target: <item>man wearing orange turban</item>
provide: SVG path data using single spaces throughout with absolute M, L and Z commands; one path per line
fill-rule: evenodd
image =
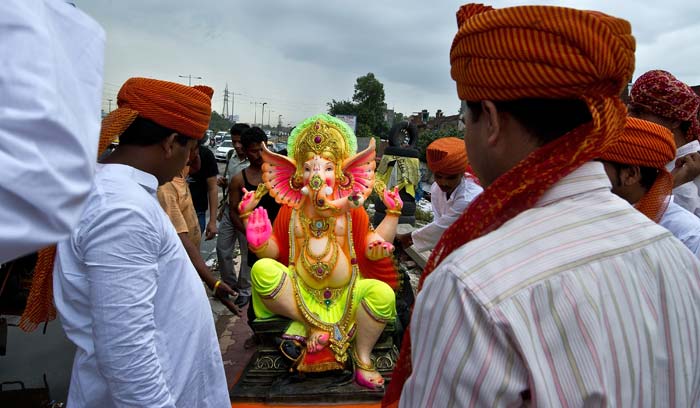
M 118 135 L 120 142 L 116 150 L 97 166 L 95 181 L 78 224 L 69 239 L 58 244 L 54 273 L 55 303 L 67 336 L 77 346 L 67 405 L 78 407 L 140 406 L 145 407 L 230 407 L 224 370 L 208 298 L 200 280 L 172 224 L 158 203 L 156 192 L 158 186 L 168 182 L 180 172 L 207 128 L 211 112 L 211 87 L 191 87 L 153 79 L 131 78 L 123 85 L 118 94 L 118 109 L 110 113 L 103 121 L 100 146 L 105 147 Z
M 700 262 L 668 232 L 612 193 L 603 164 L 594 160 L 615 143 L 625 124 L 626 110 L 618 96 L 633 75 L 635 42 L 628 22 L 600 13 L 559 7 L 524 6 L 499 9 L 470 3 L 457 11 L 458 30 L 451 47 L 451 71 L 460 98 L 466 103 L 465 140 L 469 161 L 485 189 L 442 236 L 423 271 L 409 329 L 383 404 L 410 407 L 455 406 L 546 406 L 631 405 L 696 406 L 700 393 L 695 355 L 700 343 L 700 288 L 697 283 Z
M 454 137 L 447 137 L 435 140 L 426 149 L 427 164 L 434 177 L 434 182 L 431 187 L 431 206 L 433 210 L 433 221 L 419 229 L 405 234 L 398 234 L 397 238 L 405 248 L 413 245 L 416 251 L 423 252 L 434 248 L 443 233 L 463 212 L 475 197 L 484 190 L 472 179 L 464 175 L 468 168 L 467 154 L 464 141 Z
M 670 160 L 666 167 L 674 175 L 674 200 L 685 209 L 700 217 L 700 144 L 698 140 L 700 136 L 700 124 L 698 120 L 698 114 L 700 107 L 700 97 L 693 91 L 691 87 L 679 80 L 669 72 L 661 70 L 652 70 L 641 75 L 633 84 L 630 91 L 629 115 L 636 118 L 644 119 L 668 128 L 672 132 L 677 148 L 675 159 Z
M 605 151 L 601 157 L 604 162 L 606 172 L 612 183 L 612 192 L 625 199 L 648 217 L 670 231 L 695 254 L 700 257 L 700 219 L 674 202 L 672 196 L 673 178 L 664 166 L 675 156 L 675 145 L 673 135 L 669 129 L 651 122 L 634 118 L 627 118 L 626 125 L 617 142 Z

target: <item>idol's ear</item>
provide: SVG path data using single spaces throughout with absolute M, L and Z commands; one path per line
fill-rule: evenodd
M 375 159 L 376 154 L 375 149 L 375 140 L 371 138 L 368 148 L 349 158 L 344 161 L 342 166 L 343 174 L 343 178 L 339 183 L 338 193 L 342 197 L 348 196 L 353 191 L 359 192 L 366 200 L 371 193 L 374 184 L 375 176 L 374 170 L 376 166 Z
M 263 144 L 263 150 L 262 154 L 264 162 L 262 169 L 262 178 L 271 195 L 278 203 L 297 208 L 302 199 L 301 188 L 303 187 L 300 180 L 295 180 L 296 165 L 295 161 L 284 156 L 271 152 Z

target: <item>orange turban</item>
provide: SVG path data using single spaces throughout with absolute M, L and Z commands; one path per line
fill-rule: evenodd
M 191 87 L 171 82 L 145 78 L 131 78 L 122 85 L 117 97 L 118 108 L 110 113 L 103 119 L 98 146 L 98 156 L 140 116 L 190 138 L 201 139 L 208 127 L 211 115 L 211 99 L 214 92 L 212 88 L 200 85 Z M 55 319 L 56 311 L 53 303 L 52 282 L 52 274 L 56 248 L 52 246 L 39 251 L 26 308 L 20 320 L 19 327 L 25 331 L 33 331 L 40 323 Z
M 665 168 L 666 164 L 675 158 L 676 147 L 673 135 L 667 128 L 648 121 L 628 117 L 625 128 L 616 143 L 605 151 L 601 156 L 602 160 L 623 164 L 655 168 L 661 171 L 653 185 L 635 206 L 640 211 L 656 222 L 662 217 L 668 205 L 673 186 L 673 179 L 671 175 Z
M 427 148 L 426 153 L 427 163 L 430 170 L 434 173 L 441 173 L 447 175 L 451 175 L 464 173 L 467 169 L 468 163 L 466 148 L 464 141 L 455 137 L 447 137 L 434 140 Z
M 451 71 L 460 99 L 472 102 L 485 100 L 508 101 L 532 98 L 561 99 L 577 99 L 585 102 L 593 120 L 538 148 L 498 178 L 473 200 L 469 207 L 443 234 L 430 257 L 419 282 L 419 290 L 426 277 L 455 249 L 498 228 L 504 223 L 532 206 L 554 184 L 586 162 L 598 158 L 605 148 L 613 143 L 625 125 L 626 110 L 618 96 L 631 78 L 634 70 L 635 42 L 629 22 L 597 12 L 547 6 L 525 6 L 497 9 L 479 4 L 467 4 L 457 12 L 458 31 L 453 41 L 450 53 Z M 397 405 L 403 384 L 411 372 L 409 327 L 405 332 L 399 359 L 383 401 L 384 407 Z
M 199 85 L 191 87 L 176 83 L 146 78 L 131 78 L 122 85 L 117 97 L 118 108 L 103 119 L 99 147 L 100 151 L 104 150 L 113 140 L 126 130 L 137 117 L 142 117 L 185 136 L 199 140 L 203 137 L 208 127 L 211 116 L 211 100 L 214 91 L 210 87 Z

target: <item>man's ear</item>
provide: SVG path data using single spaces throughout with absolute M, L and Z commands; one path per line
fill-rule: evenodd
M 619 173 L 620 181 L 623 186 L 630 186 L 638 184 L 641 182 L 641 171 L 640 166 L 628 166 L 622 168 Z
M 499 118 L 499 113 L 495 105 L 491 100 L 485 100 L 481 101 L 482 109 L 482 114 L 486 115 L 487 125 L 487 143 L 492 146 L 497 143 L 501 134 L 501 124 Z
M 667 127 L 671 130 L 673 131 L 681 126 L 682 122 L 678 120 L 670 120 L 666 123 L 668 123 Z
M 167 158 L 169 158 L 173 156 L 174 152 L 174 144 L 177 143 L 176 138 L 178 134 L 179 133 L 173 133 L 169 135 L 169 136 L 162 140 L 160 144 L 164 151 L 166 159 Z

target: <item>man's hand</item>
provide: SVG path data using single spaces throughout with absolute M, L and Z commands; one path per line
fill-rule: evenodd
M 674 179 L 674 188 L 693 180 L 700 175 L 700 152 L 694 152 L 677 159 L 675 163 L 675 167 L 671 172 Z
M 217 186 L 221 187 L 225 187 L 227 186 L 229 182 L 226 177 L 221 177 L 221 176 L 217 178 Z
M 206 227 L 205 234 L 205 240 L 210 240 L 214 238 L 218 232 L 217 224 L 216 223 L 216 219 L 211 218 L 209 222 Z
M 234 298 L 238 296 L 238 293 L 232 289 L 232 288 L 222 281 L 221 281 L 217 287 L 213 294 L 216 297 L 220 299 L 224 299 L 228 296 L 234 297 Z
M 405 249 L 413 245 L 412 237 L 411 233 L 407 233 L 403 234 L 399 234 L 396 236 L 396 240 L 400 243 L 403 248 Z

